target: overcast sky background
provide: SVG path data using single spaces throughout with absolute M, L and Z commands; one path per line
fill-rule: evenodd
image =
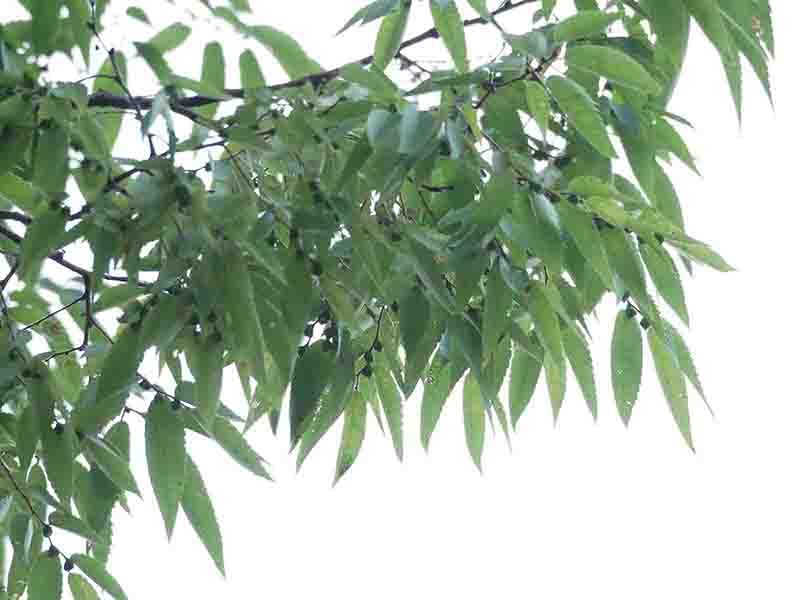
M 601 393 L 599 422 L 593 423 L 573 380 L 558 425 L 554 427 L 543 385 L 537 391 L 532 409 L 521 419 L 511 453 L 501 435 L 488 436 L 482 477 L 471 464 L 463 437 L 460 397 L 450 399 L 427 456 L 418 442 L 419 397 L 406 404 L 406 460 L 400 465 L 371 415 L 361 458 L 334 490 L 331 485 L 341 423 L 319 444 L 296 476 L 285 428 L 275 440 L 264 423 L 249 438 L 272 464 L 275 485 L 254 479 L 215 449 L 197 443 L 190 448 L 202 468 L 223 529 L 228 577 L 222 580 L 182 516 L 169 545 L 143 464 L 136 471 L 146 499 L 132 501 L 133 517 L 117 512 L 112 571 L 132 598 L 331 598 L 405 600 L 413 598 L 614 598 L 618 600 L 736 598 L 794 599 L 800 597 L 797 566 L 800 444 L 797 369 L 796 281 L 800 216 L 796 201 L 799 37 L 792 30 L 800 15 L 796 1 L 774 0 L 779 56 L 774 66 L 775 113 L 748 70 L 743 125 L 739 130 L 718 57 L 698 31 L 692 36 L 689 61 L 670 109 L 694 122 L 695 131 L 683 131 L 704 175 L 702 180 L 677 163 L 670 171 L 683 202 L 690 234 L 712 244 L 739 271 L 724 275 L 699 267 L 693 280 L 685 280 L 693 324 L 688 339 L 717 418 L 713 420 L 697 395 L 691 396 L 696 455 L 687 450 L 672 420 L 651 365 L 646 359 L 644 387 L 628 430 L 621 425 L 613 404 L 608 361 L 614 304 L 606 301 L 592 327 L 597 380 Z M 376 27 L 363 27 L 333 39 L 333 34 L 365 0 L 260 2 L 258 21 L 290 32 L 327 68 L 370 54 Z M 198 27 L 196 37 L 171 56 L 176 72 L 197 77 L 202 44 L 217 34 L 232 62 L 244 46 L 233 35 Z M 184 13 L 153 1 L 140 2 L 160 29 Z M 474 30 L 483 41 L 470 51 L 484 59 L 500 51 L 496 36 Z M 128 27 L 110 43 L 147 39 L 153 31 Z M 410 34 L 428 27 L 425 5 L 416 1 Z M 437 41 L 408 53 L 418 59 L 442 57 Z M 530 12 L 503 21 L 513 33 L 525 32 Z M 132 86 L 136 94 L 156 91 L 146 74 L 137 75 Z M 267 82 L 283 81 L 281 71 L 264 55 Z M 232 379 L 225 400 L 235 405 L 238 388 Z

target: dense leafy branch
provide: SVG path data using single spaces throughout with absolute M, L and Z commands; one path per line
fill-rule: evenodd
M 668 111 L 693 23 L 709 37 L 722 59 L 737 111 L 742 107 L 741 62 L 748 61 L 767 91 L 774 43 L 769 2 L 674 1 L 556 3 L 551 0 L 504 1 L 490 11 L 485 0 L 430 0 L 426 7 L 435 27 L 406 39 L 407 26 L 424 2 L 377 0 L 366 4 L 343 28 L 380 20 L 372 55 L 326 71 L 291 37 L 267 25 L 246 25 L 247 0 L 206 4 L 210 14 L 273 54 L 289 81 L 268 87 L 256 53 L 245 49 L 239 56 L 240 87 L 230 88 L 222 44 L 206 43 L 198 82 L 173 71 L 168 53 L 193 37 L 191 26 L 174 22 L 134 48 L 163 87 L 154 97 L 138 95 L 124 49 L 108 46 L 103 12 L 117 0 L 81 1 L 32 2 L 30 19 L 0 26 L 0 251 L 9 269 L 0 284 L 0 544 L 10 539 L 11 567 L 0 576 L 0 596 L 60 599 L 64 572 L 76 598 L 97 586 L 119 600 L 126 594 L 107 570 L 115 509 L 141 493 L 131 462 L 144 459 L 168 536 L 181 509 L 222 574 L 225 569 L 221 532 L 203 479 L 209 469 L 193 460 L 193 435 L 211 440 L 247 472 L 271 481 L 266 463 L 244 435 L 264 419 L 276 435 L 284 418 L 298 469 L 335 423 L 344 420 L 334 482 L 356 463 L 371 411 L 402 460 L 408 399 L 421 390 L 421 441 L 427 450 L 445 404 L 461 380 L 465 439 L 472 461 L 481 470 L 487 418 L 510 439 L 542 378 L 556 419 L 566 396 L 568 367 L 595 419 L 601 409 L 587 318 L 616 303 L 610 373 L 616 411 L 627 426 L 640 391 L 645 350 L 649 353 L 679 433 L 693 450 L 689 386 L 708 402 L 682 330 L 670 322 L 690 323 L 682 275 L 702 265 L 723 271 L 732 269 L 711 247 L 689 235 L 680 200 L 666 170 L 672 157 L 697 170 L 679 129 L 687 120 Z M 470 27 L 490 23 L 504 50 L 482 64 L 471 55 Z M 90 76 L 60 84 L 45 76 L 55 52 L 90 66 Z M 449 60 L 440 69 L 408 55 L 407 49 L 437 39 Z M 223 372 L 235 369 L 245 394 L 240 406 L 222 403 Z M 54 526 L 84 539 L 82 553 L 66 554 L 51 541 Z M 506 31 L 497 17 L 527 7 L 533 15 Z M 118 139 L 124 119 L 136 119 L 137 139 Z M 158 383 L 142 374 L 149 355 L 161 366 Z M 413 70 L 413 90 L 396 81 L 405 69 Z M 220 103 L 237 100 L 233 114 L 219 119 Z M 130 454 L 136 435 L 143 437 L 144 456 Z M 101 67 L 93 66 L 92 45 L 103 51 Z M 132 8 L 127 17 L 148 21 L 145 11 Z M 467 3 L 479 16 L 462 18 Z M 634 177 L 621 175 L 623 160 Z

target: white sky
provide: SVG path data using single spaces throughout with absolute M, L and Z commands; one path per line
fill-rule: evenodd
M 639 600 L 729 598 L 800 598 L 796 559 L 800 528 L 797 516 L 800 406 L 795 382 L 797 365 L 794 281 L 800 215 L 794 195 L 797 166 L 797 60 L 800 44 L 792 27 L 800 18 L 797 2 L 774 1 L 779 60 L 774 64 L 775 113 L 748 71 L 743 127 L 739 131 L 718 57 L 697 31 L 692 39 L 689 62 L 670 110 L 688 117 L 697 128 L 686 136 L 704 175 L 702 180 L 677 164 L 671 172 L 683 202 L 691 234 L 714 245 L 739 272 L 723 275 L 701 267 L 686 287 L 693 324 L 689 340 L 717 417 L 714 422 L 697 396 L 692 396 L 696 456 L 685 448 L 647 360 L 643 390 L 627 432 L 615 414 L 607 359 L 614 307 L 607 303 L 593 327 L 596 372 L 601 393 L 599 422 L 593 423 L 573 380 L 558 425 L 554 428 L 544 387 L 539 385 L 532 409 L 521 419 L 511 454 L 501 435 L 488 436 L 482 477 L 471 464 L 463 438 L 460 398 L 450 399 L 427 456 L 418 442 L 419 398 L 407 404 L 406 460 L 400 465 L 371 415 L 362 456 L 335 489 L 331 489 L 340 425 L 317 447 L 296 476 L 285 429 L 276 441 L 263 425 L 252 433 L 251 442 L 270 460 L 276 485 L 254 479 L 212 447 L 193 446 L 219 515 L 225 541 L 228 580 L 221 579 L 185 520 L 181 516 L 172 543 L 168 544 L 143 464 L 136 471 L 146 499 L 132 502 L 134 518 L 118 512 L 112 570 L 132 598 L 348 598 L 353 599 L 480 598 L 569 600 L 588 597 Z M 375 29 L 369 26 L 333 39 L 332 35 L 365 0 L 263 2 L 263 21 L 294 35 L 327 68 L 370 53 Z M 176 70 L 194 75 L 203 36 L 174 55 Z M 409 54 L 416 58 L 440 56 L 435 43 Z M 226 37 L 223 44 L 234 60 L 241 46 Z M 265 58 L 268 82 L 284 80 Z M 162 2 L 139 2 L 155 18 Z M 487 38 L 485 56 L 500 49 L 496 39 Z M 528 22 L 517 17 L 508 25 L 522 33 Z M 135 92 L 149 92 L 146 78 L 134 81 Z M 159 26 L 168 25 L 173 16 L 158 16 Z M 423 3 L 414 3 L 419 16 L 425 13 Z M 414 20 L 414 31 L 429 26 Z

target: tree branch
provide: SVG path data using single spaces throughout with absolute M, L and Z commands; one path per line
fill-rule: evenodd
M 139 110 L 152 108 L 153 98 L 141 96 L 120 96 L 101 91 L 89 96 L 89 107 L 111 107 L 119 109 L 132 109 Z M 345 65 L 330 70 L 312 74 L 272 86 L 268 86 L 266 90 L 277 91 L 301 87 L 309 83 L 316 87 L 323 85 L 340 76 L 342 69 Z M 238 88 L 224 89 L 226 97 L 218 97 L 199 95 L 177 99 L 172 102 L 173 108 L 194 108 L 217 103 L 233 99 L 243 99 L 247 90 Z M 398 49 L 397 57 L 408 48 L 430 39 L 439 38 L 439 33 L 435 28 L 431 28 L 403 42 Z M 515 2 L 507 2 L 490 14 L 494 17 L 524 5 L 531 4 L 538 0 L 519 0 Z M 463 21 L 464 27 L 490 23 L 481 17 L 477 17 Z M 355 62 L 364 66 L 371 64 L 374 60 L 374 55 L 369 55 Z

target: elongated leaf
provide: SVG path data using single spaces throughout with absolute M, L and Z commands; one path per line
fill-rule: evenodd
M 563 326 L 562 331 L 565 353 L 587 404 L 596 422 L 598 414 L 597 391 L 595 382 L 593 365 L 590 350 L 586 339 L 575 329 Z
M 267 85 L 257 58 L 255 54 L 252 50 L 247 49 L 240 54 L 239 61 L 240 79 L 242 88 L 246 90 L 262 88 Z
M 359 390 L 354 391 L 345 412 L 345 419 L 338 453 L 334 484 L 351 468 L 357 458 L 361 448 L 365 434 L 367 410 L 367 400 L 363 391 L 360 386 Z
M 86 579 L 80 575 L 75 573 L 71 573 L 68 578 L 69 587 L 74 600 L 100 600 L 100 598 L 96 591 Z
M 85 554 L 73 554 L 71 557 L 72 562 L 91 580 L 116 600 L 127 600 L 127 597 L 121 587 L 112 576 L 99 561 Z
M 542 134 L 543 139 L 547 139 L 550 115 L 550 100 L 546 90 L 542 84 L 538 82 L 525 82 L 526 103 L 528 110 L 534 118 Z
M 195 354 L 192 369 L 196 381 L 195 392 L 198 408 L 198 414 L 206 425 L 211 426 L 216 419 L 220 401 L 220 396 L 224 363 L 223 359 L 224 345 L 222 340 L 216 339 L 212 336 L 204 340 Z
M 457 70 L 462 73 L 468 71 L 467 50 L 465 33 L 463 23 L 455 0 L 430 0 L 430 9 L 435 26 L 441 37 L 450 55 Z
M 48 478 L 62 503 L 66 506 L 70 506 L 74 488 L 74 477 L 73 464 L 75 451 L 74 446 L 74 434 L 70 427 L 59 426 L 58 428 L 49 428 L 42 434 L 42 446 L 45 470 Z
M 141 495 L 132 472 L 125 457 L 119 454 L 117 450 L 99 438 L 93 437 L 88 437 L 89 445 L 86 449 L 90 456 L 93 463 L 97 465 L 108 478 L 112 482 L 121 490 L 133 492 L 137 495 Z
M 541 282 L 532 282 L 530 297 L 529 309 L 535 325 L 534 330 L 546 351 L 556 362 L 562 362 L 564 357 L 563 343 L 557 315 Z
M 187 454 L 185 469 L 185 483 L 180 502 L 187 519 L 203 544 L 223 577 L 225 574 L 222 537 L 213 507 L 200 472 L 193 460 Z
M 323 71 L 323 68 L 306 54 L 297 41 L 287 34 L 267 25 L 260 25 L 249 28 L 249 33 L 268 50 L 269 50 L 290 78 L 295 79 Z
M 619 19 L 619 13 L 611 13 L 594 10 L 587 10 L 578 13 L 564 19 L 555 25 L 550 33 L 554 42 L 561 43 L 565 43 L 583 38 L 590 38 L 604 33 L 613 23 Z
M 85 434 L 93 434 L 98 432 L 107 424 L 121 413 L 124 408 L 130 386 L 135 382 L 137 370 L 142 358 L 139 340 L 139 330 L 130 326 L 118 335 L 118 337 L 105 359 L 99 378 L 94 401 L 79 409 L 76 414 L 75 429 Z
M 689 316 L 683 288 L 678 271 L 669 254 L 660 246 L 649 244 L 640 244 L 639 249 L 645 265 L 656 288 L 666 301 L 687 326 L 689 325 Z
M 384 414 L 386 418 L 394 447 L 398 460 L 403 461 L 403 413 L 402 396 L 388 367 L 381 360 L 376 366 L 374 377 Z
M 579 69 L 621 85 L 649 94 L 655 95 L 661 93 L 661 84 L 638 62 L 624 52 L 607 46 L 585 45 L 571 47 L 567 53 L 566 62 L 572 68 Z
M 398 52 L 401 43 L 406 29 L 411 8 L 411 4 L 403 4 L 396 11 L 384 17 L 380 27 L 376 41 L 373 61 L 376 67 L 381 70 L 385 70 Z
M 689 259 L 697 261 L 713 268 L 719 271 L 726 272 L 735 271 L 717 252 L 704 243 L 695 241 L 689 242 L 678 240 L 669 240 L 668 242 L 675 247 L 678 251 Z
M 160 399 L 151 403 L 146 419 L 145 428 L 146 455 L 151 483 L 164 521 L 168 539 L 172 534 L 184 486 L 186 454 L 185 441 L 185 433 L 182 421 L 177 412 L 166 400 Z
M 181 45 L 187 40 L 191 33 L 191 28 L 183 23 L 173 23 L 159 32 L 147 41 L 151 46 L 163 54 L 175 49 Z
M 332 373 L 334 362 L 331 354 L 323 351 L 321 343 L 315 343 L 309 347 L 297 362 L 290 392 L 290 437 L 293 448 L 297 443 L 310 423 L 311 419 L 317 410 L 321 395 Z
M 624 311 L 620 311 L 617 315 L 613 334 L 611 352 L 611 367 L 612 383 L 618 412 L 625 425 L 629 423 L 632 411 L 637 398 L 642 378 L 643 348 L 641 329 L 635 318 Z
M 569 121 L 582 136 L 602 155 L 609 158 L 617 158 L 617 154 L 607 133 L 605 124 L 592 99 L 586 91 L 579 84 L 572 80 L 561 76 L 550 76 L 547 81 L 547 86 Z
M 648 341 L 659 381 L 675 421 L 688 446 L 694 451 L 694 447 L 691 432 L 687 390 L 683 372 L 680 369 L 678 361 L 669 341 L 662 338 L 655 327 L 651 327 L 647 332 Z
M 520 346 L 515 346 L 511 367 L 511 373 L 509 387 L 509 401 L 512 426 L 516 427 L 520 417 L 531 401 L 543 366 L 543 361 L 530 353 L 522 350 Z
M 472 459 L 478 470 L 482 472 L 481 459 L 483 450 L 485 433 L 485 411 L 483 398 L 478 380 L 471 370 L 465 380 L 463 387 L 463 402 L 464 424 L 467 445 Z
M 553 358 L 549 353 L 545 353 L 544 362 L 545 375 L 553 413 L 554 421 L 557 421 L 566 393 L 566 361 L 562 358 L 560 361 Z
M 30 579 L 30 586 L 27 596 L 29 600 L 60 600 L 62 596 L 62 570 L 60 558 L 58 556 L 52 557 L 46 553 L 42 553 L 36 557 Z

